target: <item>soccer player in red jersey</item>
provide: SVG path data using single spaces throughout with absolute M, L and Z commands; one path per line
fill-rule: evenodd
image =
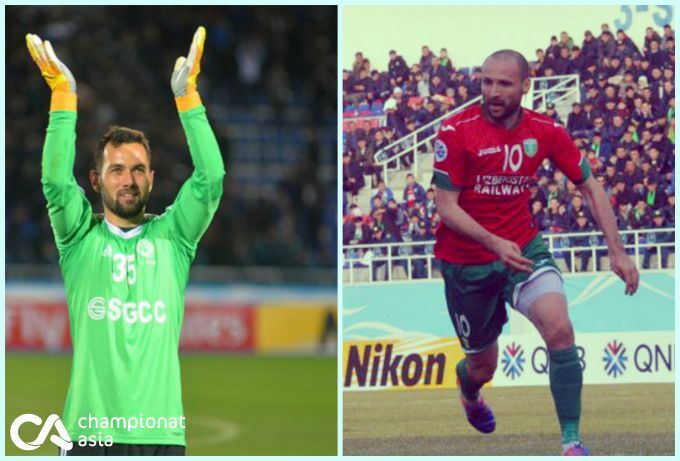
M 531 216 L 528 207 L 529 187 L 541 162 L 548 157 L 581 191 L 607 241 L 612 270 L 624 281 L 626 294 L 631 295 L 637 291 L 639 274 L 632 260 L 626 255 L 618 233 L 612 208 L 603 189 L 593 177 L 587 164 L 565 130 L 550 118 L 520 107 L 521 98 L 530 88 L 528 63 L 520 53 L 512 50 L 500 50 L 490 55 L 484 63 L 482 73 L 482 103 L 453 116 L 442 124 L 435 147 L 434 180 L 437 186 L 436 197 L 437 209 L 445 225 L 440 227 L 436 235 L 435 255 L 442 263 L 448 310 L 466 356 L 456 367 L 461 400 L 469 422 L 481 432 L 490 433 L 496 428 L 493 414 L 480 395 L 480 388 L 493 377 L 498 361 L 498 337 L 507 318 L 505 302 L 524 314 L 539 331 L 549 352 L 549 371 L 550 385 L 562 433 L 562 450 L 564 455 L 589 455 L 588 450 L 581 443 L 579 429 L 581 402 L 582 374 L 560 273 Z

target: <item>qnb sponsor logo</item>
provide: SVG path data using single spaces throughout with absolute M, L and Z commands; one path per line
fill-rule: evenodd
M 32 414 L 22 414 L 13 421 L 10 430 L 10 437 L 13 443 L 20 449 L 26 451 L 31 451 L 40 447 L 46 439 L 52 428 L 55 428 L 59 435 L 53 434 L 49 436 L 49 440 L 54 444 L 60 448 L 67 451 L 73 449 L 73 444 L 69 435 L 59 417 L 55 414 L 49 415 L 44 424 L 39 416 Z M 20 427 L 27 422 L 37 426 L 43 425 L 37 437 L 32 442 L 26 442 L 22 440 L 19 434 Z
M 101 320 L 105 318 L 111 321 L 115 322 L 122 319 L 125 323 L 133 324 L 139 322 L 143 324 L 147 324 L 153 322 L 160 324 L 166 323 L 167 317 L 167 311 L 165 303 L 160 299 L 154 302 L 144 301 L 135 302 L 131 301 L 125 302 L 115 297 L 108 300 L 102 297 L 96 297 L 91 299 L 87 307 L 88 315 L 94 320 Z
M 608 344 L 604 349 L 604 355 L 603 359 L 604 363 L 604 368 L 607 374 L 616 378 L 624 373 L 626 369 L 626 363 L 628 360 L 626 353 L 626 349 L 622 342 L 618 342 L 615 340 Z
M 440 386 L 443 382 L 446 359 L 444 353 L 430 354 L 424 357 L 417 353 L 404 354 L 393 354 L 393 345 L 377 343 L 373 346 L 368 344 L 361 350 L 359 346 L 353 345 L 349 347 L 344 386 L 351 387 L 354 376 L 359 387 L 368 387 L 400 386 L 411 387 L 421 383 L 427 385 L 434 384 Z
M 513 380 L 521 375 L 524 369 L 525 360 L 524 355 L 524 350 L 520 345 L 513 343 L 506 346 L 503 352 L 501 360 L 503 367 L 503 373 Z

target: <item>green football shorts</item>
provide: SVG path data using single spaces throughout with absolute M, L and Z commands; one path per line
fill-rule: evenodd
M 452 264 L 441 260 L 448 310 L 455 329 L 464 351 L 468 353 L 481 352 L 495 342 L 508 318 L 505 306 L 506 302 L 514 307 L 521 287 L 529 278 L 535 278 L 538 274 L 548 270 L 560 271 L 540 233 L 521 250 L 524 257 L 533 261 L 533 274 L 511 270 L 500 260 L 485 264 L 476 265 Z

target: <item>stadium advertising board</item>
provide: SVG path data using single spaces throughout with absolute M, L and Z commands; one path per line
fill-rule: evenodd
M 329 342 L 335 342 L 337 327 L 337 313 L 333 299 L 321 296 L 305 296 L 301 293 L 289 293 L 279 301 L 246 297 L 236 292 L 226 296 L 213 293 L 208 297 L 203 291 L 188 292 L 180 341 L 181 351 L 283 353 L 311 353 L 325 350 Z M 59 290 L 36 286 L 9 287 L 6 299 L 6 346 L 8 350 L 62 351 L 71 349 L 71 340 L 66 302 Z M 135 313 L 121 305 L 121 316 L 133 318 Z M 153 312 L 153 306 L 146 306 L 142 313 Z M 108 306 L 99 306 L 103 314 Z
M 343 385 L 346 390 L 411 389 L 428 388 L 455 388 L 455 365 L 464 356 L 456 337 L 405 341 L 368 341 L 346 342 L 344 346 L 344 366 Z M 584 371 L 584 384 L 673 383 L 675 371 L 674 332 L 662 331 L 651 334 L 631 333 L 585 333 L 578 335 L 577 346 L 581 365 Z M 544 343 L 538 334 L 530 335 L 508 335 L 499 337 L 499 359 L 498 370 L 490 386 L 503 386 L 548 385 L 548 354 Z
M 442 388 L 455 387 L 455 365 L 463 354 L 450 322 L 440 282 L 345 285 L 344 292 L 343 388 L 347 390 Z M 673 383 L 675 374 L 674 332 L 668 328 L 674 324 L 673 272 L 643 273 L 639 291 L 634 298 L 624 296 L 622 288 L 614 277 L 606 274 L 565 276 L 565 287 L 576 332 L 578 351 L 584 371 L 584 382 L 588 384 L 649 383 Z M 499 364 L 492 386 L 548 385 L 547 353 L 544 342 L 526 319 L 512 311 L 499 340 Z

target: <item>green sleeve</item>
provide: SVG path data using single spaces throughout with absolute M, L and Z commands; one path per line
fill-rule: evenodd
M 218 143 L 207 119 L 205 107 L 201 105 L 185 112 L 180 112 L 180 119 L 185 132 L 194 168 L 192 175 L 184 184 L 173 204 L 166 212 L 163 217 L 170 219 L 172 234 L 193 257 L 199 240 L 206 230 L 216 211 L 223 191 L 224 166 Z
M 82 238 L 89 227 L 92 219 L 91 205 L 87 200 L 82 189 L 78 185 L 73 175 L 75 156 L 76 123 L 77 113 L 73 111 L 60 111 L 50 112 L 46 138 L 43 150 L 41 179 L 44 195 L 47 200 L 48 213 L 55 237 L 56 245 L 60 253 L 65 249 Z

